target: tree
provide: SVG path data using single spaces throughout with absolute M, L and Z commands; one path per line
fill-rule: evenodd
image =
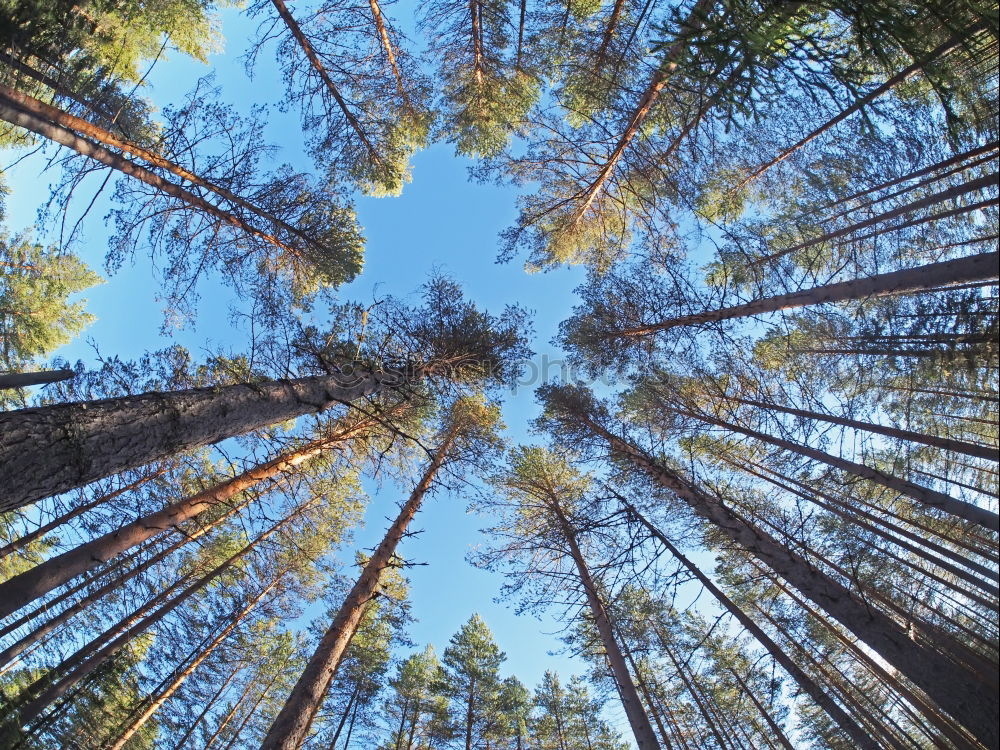
M 497 712 L 501 688 L 499 669 L 507 657 L 496 644 L 486 623 L 478 614 L 474 614 L 450 640 L 442 659 L 445 689 L 451 702 L 450 723 L 462 746 L 467 750 L 484 747 Z

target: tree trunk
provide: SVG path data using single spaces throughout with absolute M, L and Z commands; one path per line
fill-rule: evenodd
M 202 651 L 157 695 L 150 700 L 149 704 L 122 732 L 115 741 L 107 746 L 107 750 L 122 750 L 131 738 L 183 684 L 186 680 L 226 639 L 268 593 L 278 585 L 284 573 L 279 573 L 272 582 L 262 589 Z
M 797 443 L 778 438 L 706 415 L 678 410 L 680 414 L 742 434 L 757 440 L 806 457 L 878 484 L 910 498 L 923 505 L 977 524 L 989 530 L 1000 531 L 1000 518 L 997 514 L 968 502 L 956 499 L 946 494 L 913 483 L 873 468 Z
M 0 389 L 11 389 L 63 381 L 73 378 L 76 374 L 73 369 L 61 369 L 48 371 L 13 373 L 0 373 Z
M 605 439 L 612 451 L 628 459 L 655 481 L 691 506 L 695 512 L 790 583 L 923 690 L 942 708 L 971 731 L 988 747 L 1000 742 L 996 720 L 998 711 L 997 697 L 984 690 L 972 672 L 957 665 L 945 656 L 914 643 L 904 629 L 886 615 L 860 599 L 851 591 L 810 564 L 783 544 L 738 515 L 717 498 L 704 493 L 630 443 L 616 436 L 584 413 L 576 417 L 597 435 Z
M 382 161 L 361 125 L 348 106 L 313 47 L 288 9 L 283 0 L 271 0 L 282 20 L 303 51 L 310 63 L 325 85 L 347 121 L 358 137 L 374 162 L 381 164 Z
M 483 80 L 483 60 L 482 37 L 480 10 L 478 0 L 469 0 L 471 31 L 471 35 L 473 46 L 473 68 L 475 80 L 477 84 L 481 85 Z
M 952 51 L 977 32 L 985 28 L 985 24 L 978 23 L 961 33 L 954 35 L 929 53 L 922 60 L 916 61 L 893 76 L 882 84 L 793 145 L 789 147 L 765 164 L 756 169 L 735 187 L 734 192 L 740 191 L 748 184 L 777 164 L 785 160 L 793 153 L 863 108 L 867 106 L 899 84 L 903 82 L 922 69 L 927 64 Z
M 175 745 L 173 750 L 183 750 L 187 745 L 185 744 L 205 717 L 211 710 L 217 701 L 240 672 L 242 667 L 238 666 L 229 673 L 229 675 L 212 696 L 205 704 L 202 710 L 191 724 L 187 728 L 184 733 Z
M 142 485 L 166 472 L 165 467 L 155 471 L 124 487 L 99 496 L 90 502 L 77 506 L 31 532 L 12 541 L 0 549 L 0 559 L 25 547 L 54 529 L 66 523 L 74 518 Z
M 963 282 L 995 279 L 999 277 L 1000 253 L 994 251 L 973 256 L 930 264 L 916 268 L 882 274 L 867 278 L 835 283 L 791 293 L 762 299 L 731 307 L 674 318 L 643 326 L 623 329 L 614 333 L 620 336 L 644 336 L 675 327 L 732 319 L 806 306 L 864 298 L 912 293 L 945 287 Z
M 751 399 L 726 396 L 728 400 L 770 411 L 778 411 L 816 421 L 823 421 L 889 437 L 907 442 L 922 444 L 996 462 L 1000 461 L 1000 450 L 987 446 L 949 438 L 935 436 L 908 430 L 839 417 L 834 415 L 809 411 Z
M 233 704 L 231 708 L 220 721 L 207 740 L 203 750 L 208 750 L 227 727 L 243 704 L 245 700 L 257 683 L 254 679 L 248 679 L 246 685 L 238 698 Z M 253 706 L 257 706 L 257 701 L 255 701 Z M 276 678 L 272 678 L 272 685 Z M 183 750 L 179 747 L 174 750 Z M 261 692 L 266 692 L 270 685 L 265 690 Z
M 189 450 L 306 414 L 320 412 L 339 403 L 349 403 L 407 382 L 409 377 L 399 374 L 365 372 L 361 376 L 327 375 L 279 381 L 150 393 L 132 396 L 16 410 L 0 414 L 0 486 L 5 489 L 0 512 L 12 510 L 48 496 L 59 494 L 99 479 Z
M 688 30 L 696 31 L 702 27 L 707 14 L 715 4 L 715 0 L 698 0 L 682 25 L 679 38 L 669 47 L 662 63 L 656 70 L 614 149 L 601 166 L 596 176 L 582 193 L 577 196 L 580 202 L 574 213 L 574 224 L 578 223 L 589 209 L 601 191 L 634 138 L 640 130 L 662 90 L 666 85 L 670 76 L 677 67 L 676 59 L 681 56 L 688 42 Z
M 45 687 L 42 691 L 19 707 L 18 714 L 22 725 L 26 725 L 37 719 L 48 706 L 80 681 L 109 660 L 131 640 L 165 618 L 169 614 L 226 572 L 239 560 L 256 548 L 258 544 L 271 536 L 293 518 L 292 514 L 278 522 L 248 545 L 151 613 L 96 651 L 75 655 L 68 660 L 74 667 L 72 671 L 51 683 L 45 677 L 25 690 L 30 695 L 39 688 Z
M 52 558 L 0 584 L 0 617 L 4 617 L 77 576 L 111 559 L 116 555 L 168 529 L 173 528 L 207 510 L 226 502 L 263 481 L 293 470 L 304 462 L 332 445 L 354 436 L 371 425 L 371 420 L 363 420 L 357 424 L 341 429 L 326 437 L 315 440 L 298 449 L 286 452 L 235 477 L 143 517 L 105 535 Z
M 297 256 L 302 255 L 297 250 L 283 243 L 275 236 L 250 225 L 235 214 L 221 209 L 203 198 L 163 178 L 149 170 L 100 145 L 78 135 L 74 132 L 23 109 L 12 99 L 0 92 L 0 119 L 49 139 L 96 161 L 141 181 L 172 197 L 177 199 L 249 234 L 255 236 L 284 251 Z
M 319 644 L 280 712 L 273 722 L 261 746 L 261 750 L 298 750 L 308 733 L 313 715 L 325 696 L 326 688 L 338 670 L 343 655 L 350 643 L 370 601 L 377 595 L 380 578 L 383 572 L 391 563 L 397 546 L 419 508 L 438 471 L 443 464 L 457 435 L 458 424 L 453 422 L 420 480 L 363 570 Z
M 377 0 L 369 0 L 370 7 L 377 32 L 396 82 L 397 88 L 405 106 L 412 111 L 412 107 L 397 60 L 392 42 L 387 29 L 384 18 Z
M 142 146 L 119 138 L 110 132 L 89 122 L 6 86 L 0 84 L 0 96 L 14 103 L 20 109 L 108 146 L 113 147 L 165 170 L 193 184 L 212 192 L 233 204 L 241 207 L 270 222 L 275 226 L 315 246 L 315 241 L 294 227 L 263 208 L 242 198 L 223 187 L 216 185 L 185 168 Z
M 473 733 L 474 719 L 475 697 L 475 680 L 474 676 L 470 676 L 469 692 L 466 710 L 465 731 L 465 750 L 473 750 Z
M 596 75 L 599 75 L 604 67 L 607 50 L 614 36 L 623 9 L 625 4 L 625 0 L 614 0 L 614 4 L 609 18 L 602 36 L 601 42 L 595 56 L 594 68 L 591 72 Z
M 557 521 L 568 545 L 598 631 L 600 635 L 615 681 L 618 686 L 623 705 L 639 750 L 660 750 L 660 745 L 640 700 L 636 687 L 616 638 L 607 612 L 578 543 L 575 530 L 564 513 L 557 497 L 550 493 L 546 503 Z
M 752 703 L 771 729 L 772 735 L 786 750 L 795 750 L 782 728 L 777 722 L 736 670 L 728 667 L 728 671 L 733 675 L 744 694 L 748 696 Z

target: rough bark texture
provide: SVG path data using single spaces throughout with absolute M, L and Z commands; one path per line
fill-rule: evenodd
M 920 646 L 912 640 L 900 625 L 856 596 L 846 587 L 815 568 L 804 559 L 723 504 L 719 499 L 702 492 L 675 473 L 659 464 L 637 447 L 615 435 L 584 414 L 581 419 L 594 433 L 604 438 L 614 452 L 626 457 L 660 484 L 690 505 L 694 511 L 777 573 L 919 687 L 946 712 L 968 729 L 988 747 L 995 747 L 1000 741 L 997 719 L 1000 708 L 995 691 L 982 683 L 970 672 L 941 654 Z
M 376 596 L 381 575 L 391 562 L 397 546 L 417 511 L 438 470 L 442 465 L 456 436 L 456 427 L 453 426 L 440 445 L 420 480 L 363 570 L 319 644 L 263 741 L 260 750 L 297 750 L 306 738 L 316 710 L 323 700 L 328 686 L 337 672 L 342 658 L 353 637 L 370 601 Z
M 570 553 L 575 565 L 604 648 L 608 662 L 619 690 L 621 700 L 639 750 L 660 750 L 661 746 L 641 702 L 623 653 L 616 639 L 611 623 L 578 543 L 575 530 L 565 515 L 556 497 L 549 495 L 547 504 L 558 522 L 563 536 L 570 548 Z
M 404 376 L 364 372 L 355 376 L 327 375 L 291 380 L 163 392 L 10 411 L 0 414 L 0 512 L 8 511 L 49 496 L 56 495 L 116 473 L 308 413 L 320 412 L 338 403 L 351 402 L 405 381 Z
M 731 307 L 683 316 L 647 325 L 624 329 L 616 333 L 623 336 L 643 336 L 677 327 L 744 317 L 800 307 L 869 297 L 911 293 L 971 282 L 995 279 L 999 276 L 1000 253 L 994 251 L 964 258 L 930 264 L 911 269 L 881 274 L 867 278 L 835 283 L 791 293 L 762 299 Z
M 0 619 L 77 576 L 104 563 L 128 549 L 168 529 L 174 528 L 204 511 L 232 499 L 242 492 L 265 480 L 293 470 L 307 460 L 332 445 L 350 438 L 370 426 L 370 422 L 363 421 L 323 438 L 313 441 L 298 449 L 286 452 L 229 480 L 217 484 L 205 490 L 145 516 L 118 529 L 52 558 L 0 584 Z

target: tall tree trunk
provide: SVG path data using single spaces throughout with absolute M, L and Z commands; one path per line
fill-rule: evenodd
M 292 519 L 301 509 L 279 521 L 249 544 L 193 583 L 167 602 L 97 650 L 82 654 L 78 653 L 68 660 L 74 667 L 70 672 L 50 683 L 45 677 L 25 690 L 32 697 L 17 709 L 21 725 L 28 725 L 40 716 L 53 702 L 115 655 L 124 646 L 134 638 L 162 620 L 169 614 L 226 572 L 238 561 L 255 549 L 260 543 L 271 536 Z
M 382 160 L 360 123 L 350 109 L 313 47 L 288 9 L 283 0 L 271 0 L 282 20 L 306 56 L 313 68 L 318 74 L 347 121 L 358 137 L 374 162 L 381 164 Z
M 478 0 L 469 0 L 470 17 L 471 27 L 471 35 L 473 46 L 473 70 L 476 83 L 481 86 L 483 79 L 483 50 L 482 43 L 481 10 Z
M 300 252 L 280 241 L 277 237 L 251 225 L 232 212 L 225 211 L 192 192 L 164 179 L 155 173 L 92 141 L 78 135 L 71 130 L 51 122 L 20 107 L 15 99 L 11 99 L 0 92 L 0 119 L 40 135 L 98 162 L 147 184 L 158 190 L 214 217 L 295 256 L 301 256 Z
M 968 29 L 953 36 L 927 54 L 924 58 L 915 61 L 850 106 L 763 165 L 757 168 L 734 188 L 734 192 L 738 192 L 751 182 L 774 166 L 788 158 L 793 153 L 871 103 L 921 70 L 926 65 L 951 52 L 972 36 L 985 28 L 985 24 L 977 23 Z
M 986 693 L 972 672 L 957 665 L 945 656 L 915 643 L 901 626 L 852 592 L 725 505 L 717 498 L 707 494 L 652 458 L 636 446 L 615 435 L 586 414 L 577 414 L 576 418 L 596 435 L 606 440 L 612 452 L 624 457 L 662 486 L 690 505 L 695 512 L 790 583 L 923 690 L 944 710 L 970 730 L 987 746 L 996 745 L 1000 740 L 996 719 L 998 711 L 997 696 Z
M 806 457 L 878 484 L 910 498 L 923 505 L 977 524 L 989 530 L 1000 531 L 1000 518 L 997 514 L 968 502 L 956 499 L 946 494 L 916 484 L 873 468 L 797 443 L 772 436 L 707 415 L 678 410 L 680 414 L 745 435 L 754 439 Z
M 580 203 L 574 211 L 574 225 L 580 221 L 592 205 L 604 187 L 631 143 L 640 130 L 671 75 L 677 68 L 677 60 L 683 53 L 688 43 L 689 33 L 700 29 L 704 24 L 705 17 L 715 4 L 715 0 L 698 0 L 682 25 L 679 37 L 668 49 L 661 65 L 657 68 L 611 154 L 607 157 L 594 178 L 576 198 Z
M 453 421 L 420 480 L 363 570 L 316 649 L 280 712 L 273 722 L 261 746 L 261 750 L 298 750 L 308 733 L 314 713 L 325 697 L 326 689 L 335 675 L 343 657 L 369 604 L 377 594 L 381 575 L 391 563 L 398 545 L 419 508 L 438 471 L 443 464 L 457 436 L 459 425 Z
M 207 510 L 226 502 L 263 481 L 294 470 L 304 462 L 331 446 L 356 435 L 371 426 L 371 420 L 363 420 L 355 424 L 336 430 L 332 434 L 280 455 L 235 477 L 145 516 L 118 529 L 52 558 L 0 584 L 0 617 L 4 617 L 77 576 L 111 559 L 116 555 L 166 530 L 171 529 Z
M 0 389 L 10 389 L 63 381 L 73 378 L 76 374 L 73 369 L 61 369 L 57 370 L 33 372 L 9 373 L 0 373 Z
M 239 206 L 265 219 L 278 228 L 302 239 L 312 245 L 316 244 L 314 240 L 265 209 L 244 199 L 228 190 L 201 177 L 195 173 L 143 146 L 125 140 L 98 126 L 9 87 L 0 84 L 0 96 L 15 104 L 20 109 L 108 146 L 141 159 L 157 167 L 164 169 L 189 182 L 216 194 L 234 205 Z
M 397 85 L 397 89 L 403 101 L 404 106 L 412 112 L 413 110 L 402 74 L 399 68 L 395 52 L 378 0 L 369 0 L 374 24 Z
M 260 591 L 202 651 L 157 695 L 151 698 L 147 707 L 135 718 L 129 724 L 115 740 L 107 746 L 107 750 L 122 750 L 132 737 L 184 683 L 196 670 L 251 612 L 262 600 L 266 595 L 278 585 L 284 573 L 279 573 L 270 584 Z
M 216 703 L 228 687 L 240 672 L 242 667 L 238 665 L 219 686 L 216 691 L 212 696 L 205 704 L 202 709 L 194 720 L 187 728 L 184 733 L 174 746 L 174 750 L 183 750 L 187 745 L 185 744 L 200 724 L 212 709 Z
M 617 29 L 618 23 L 625 4 L 625 0 L 614 0 L 611 13 L 602 35 L 601 42 L 595 56 L 594 68 L 591 72 L 594 74 L 599 75 L 604 67 L 607 51 Z
M 981 254 L 878 275 L 867 278 L 835 283 L 796 292 L 761 299 L 735 306 L 675 318 L 613 332 L 617 336 L 644 336 L 677 327 L 744 317 L 800 307 L 862 298 L 905 294 L 941 288 L 970 281 L 991 280 L 999 277 L 1000 253 L 995 251 Z
M 660 750 L 660 745 L 641 702 L 635 685 L 616 637 L 607 612 L 578 543 L 576 532 L 562 509 L 559 498 L 549 492 L 546 503 L 557 521 L 567 543 L 597 629 L 600 635 L 616 683 L 619 689 L 623 705 L 639 750 Z
M 360 686 L 356 683 L 340 721 L 336 729 L 328 750 L 336 750 L 336 746 L 340 736 L 354 705 L 360 691 Z M 400 750 L 399 741 L 399 736 L 395 744 L 395 750 Z M 405 721 L 405 712 L 402 720 Z M 400 736 L 403 729 L 400 727 Z
M 228 726 L 239 710 L 244 704 L 245 699 L 249 696 L 253 689 L 257 684 L 256 680 L 249 678 L 243 690 L 226 715 L 222 717 L 214 730 L 207 740 L 204 746 L 204 750 L 208 750 Z M 271 685 L 276 679 L 276 677 L 272 679 Z M 179 747 L 174 750 L 183 750 Z M 261 692 L 266 692 L 270 685 L 265 690 Z M 254 701 L 254 707 L 258 703 Z
M 47 406 L 0 413 L 0 487 L 4 488 L 0 512 L 11 510 L 99 479 L 189 450 L 306 414 L 320 412 L 339 403 L 349 403 L 410 381 L 404 374 L 365 372 L 359 376 L 327 375 L 290 380 L 150 393 L 125 397 Z
M 936 447 L 948 451 L 985 459 L 996 462 L 1000 461 L 1000 450 L 987 446 L 954 439 L 930 435 L 909 430 L 846 418 L 762 401 L 731 396 L 723 396 L 726 400 L 759 408 L 768 411 L 777 411 L 816 421 L 822 421 L 885 436 L 903 441 Z
M 473 735 L 474 719 L 475 697 L 475 677 L 470 675 L 470 680 L 466 710 L 465 725 L 465 750 L 473 750 Z
M 0 549 L 0 559 L 25 547 L 54 529 L 66 523 L 74 518 L 142 485 L 166 472 L 166 467 L 157 470 L 121 488 L 99 496 L 89 502 L 75 507 L 36 529 L 12 541 Z

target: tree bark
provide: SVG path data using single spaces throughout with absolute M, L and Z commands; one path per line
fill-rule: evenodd
M 381 575 L 391 563 L 398 545 L 419 508 L 438 471 L 443 464 L 457 436 L 458 424 L 452 423 L 422 477 L 366 565 L 316 649 L 280 712 L 273 722 L 261 746 L 261 750 L 297 750 L 306 738 L 315 712 L 324 698 L 327 687 L 336 673 L 343 657 L 369 604 L 377 594 Z
M 132 396 L 16 410 L 0 414 L 0 512 L 12 510 L 48 496 L 59 494 L 102 478 L 189 450 L 309 413 L 320 412 L 339 403 L 350 403 L 385 389 L 401 385 L 409 379 L 401 374 L 365 372 L 356 376 L 326 375 L 279 381 L 150 393 Z
M 549 493 L 546 503 L 557 521 L 568 546 L 598 631 L 600 635 L 615 681 L 618 685 L 622 703 L 639 750 L 660 750 L 660 745 L 641 702 L 624 656 L 615 636 L 612 625 L 577 540 L 576 532 L 563 511 L 558 497 Z
M 111 559 L 116 555 L 168 529 L 173 528 L 207 510 L 226 502 L 263 481 L 293 470 L 307 460 L 333 445 L 356 435 L 370 426 L 371 420 L 363 420 L 356 424 L 336 431 L 331 435 L 313 441 L 298 449 L 286 452 L 239 475 L 125 525 L 118 529 L 52 558 L 0 584 L 0 618 L 6 616 L 75 577 Z
M 998 708 L 997 696 L 986 692 L 973 672 L 959 666 L 943 655 L 914 643 L 904 629 L 886 615 L 860 599 L 844 586 L 812 566 L 806 560 L 723 504 L 718 498 L 708 495 L 653 459 L 637 447 L 612 433 L 584 413 L 576 417 L 595 434 L 605 439 L 613 452 L 626 458 L 662 486 L 690 505 L 693 510 L 795 587 L 918 686 L 945 711 L 976 735 L 987 747 L 1000 743 L 997 720 Z
M 891 489 L 914 500 L 923 505 L 974 523 L 993 531 L 1000 531 L 1000 518 L 997 514 L 968 502 L 956 499 L 946 494 L 927 488 L 867 466 L 797 443 L 778 438 L 706 415 L 680 411 L 680 413 L 706 423 L 715 425 L 809 458 Z
M 886 296 L 924 291 L 966 282 L 1000 278 L 1000 253 L 994 251 L 973 256 L 930 264 L 911 269 L 881 274 L 867 278 L 835 283 L 787 294 L 766 298 L 735 306 L 675 318 L 617 331 L 614 335 L 635 337 L 644 336 L 675 327 L 739 318 L 806 306 L 871 297 Z
M 754 620 L 741 609 L 697 566 L 689 559 L 658 529 L 623 498 L 619 498 L 624 508 L 638 520 L 643 527 L 666 548 L 668 552 L 690 572 L 705 588 L 764 648 L 775 662 L 780 665 L 804 693 L 826 712 L 833 721 L 863 750 L 878 750 L 878 745 L 872 741 L 867 732 L 806 673 Z
M 747 695 L 757 710 L 767 723 L 774 737 L 781 745 L 786 750 L 795 750 L 782 728 L 777 722 L 736 670 L 728 667 L 728 671 L 733 675 L 744 694 Z

